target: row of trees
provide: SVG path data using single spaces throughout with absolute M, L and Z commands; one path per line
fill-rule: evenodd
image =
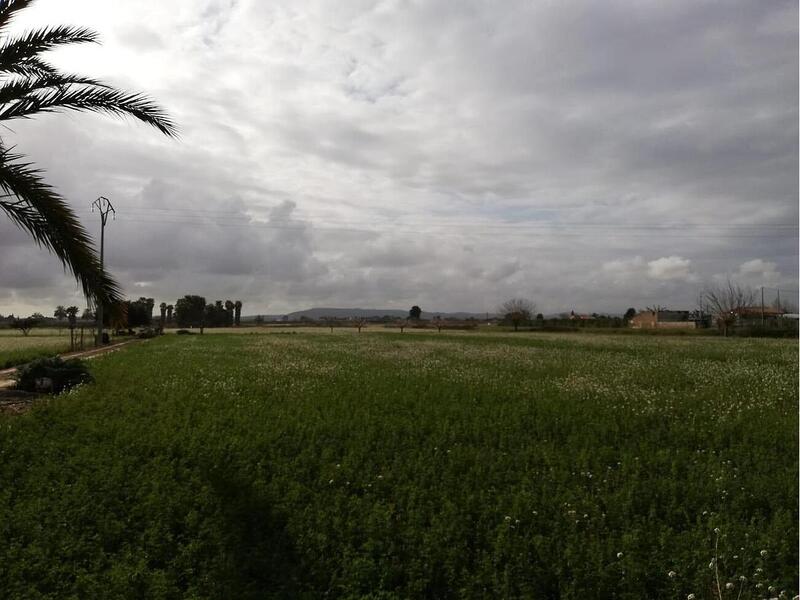
M 241 320 L 242 302 L 228 300 L 224 301 L 218 300 L 211 304 L 207 304 L 204 297 L 196 295 L 187 295 L 177 301 L 175 307 L 175 313 L 178 326 L 183 327 L 199 327 L 202 332 L 205 327 L 218 327 L 239 326 Z

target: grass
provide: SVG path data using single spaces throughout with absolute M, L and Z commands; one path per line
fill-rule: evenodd
M 47 356 L 69 351 L 70 347 L 69 336 L 69 330 L 65 327 L 63 330 L 53 329 L 33 329 L 27 337 L 17 330 L 0 330 L 0 370 L 28 362 L 36 358 Z M 91 333 L 85 341 L 86 345 L 91 343 Z
M 717 598 L 714 556 L 724 598 L 759 598 L 797 591 L 797 458 L 797 344 L 785 341 L 559 335 L 361 334 L 345 331 L 332 334 L 166 336 L 90 361 L 97 383 L 37 405 L 27 416 L 0 419 L 0 585 L 9 598 L 494 598 Z

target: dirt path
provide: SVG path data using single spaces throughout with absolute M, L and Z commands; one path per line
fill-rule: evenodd
M 106 346 L 89 350 L 78 351 L 61 354 L 58 355 L 64 359 L 79 358 L 90 359 L 99 355 L 115 351 L 127 345 L 140 341 L 142 340 L 134 339 L 111 344 Z M 13 376 L 18 367 L 13 367 L 8 369 L 0 370 L 0 390 L 12 387 L 14 384 Z

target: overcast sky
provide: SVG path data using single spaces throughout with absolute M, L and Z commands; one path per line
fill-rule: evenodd
M 258 2 L 254 0 L 149 0 L 130 2 L 41 0 L 16 24 L 79 24 L 99 30 L 104 44 L 55 52 L 50 59 L 65 68 L 153 96 L 175 117 L 183 135 L 176 142 L 141 124 L 97 115 L 63 114 L 10 123 L 1 138 L 46 170 L 48 180 L 69 200 L 92 233 L 99 233 L 99 219 L 88 207 L 101 193 L 114 201 L 118 218 L 107 229 L 106 261 L 130 297 L 148 296 L 170 304 L 186 293 L 244 301 L 244 314 L 285 312 L 315 306 L 491 311 L 512 295 L 532 298 L 542 311 L 613 311 L 655 304 L 691 309 L 702 285 L 729 277 L 753 286 L 798 288 L 798 10 L 796 1 L 632 1 L 627 2 L 327 0 Z M 85 305 L 73 280 L 55 259 L 0 215 L 0 313 L 51 312 L 56 304 Z

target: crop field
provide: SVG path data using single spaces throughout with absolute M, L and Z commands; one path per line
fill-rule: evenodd
M 56 329 L 35 329 L 27 336 L 16 330 L 0 330 L 0 369 L 24 363 L 42 356 L 50 356 L 54 354 L 69 351 L 70 345 L 68 328 L 61 330 Z M 91 343 L 91 332 L 85 339 L 86 344 Z
M 163 336 L 90 361 L 96 383 L 36 404 L 27 415 L 0 417 L 0 588 L 8 598 L 571 598 L 676 599 L 793 597 L 798 591 L 798 354 L 796 341 L 564 335 L 337 333 Z

